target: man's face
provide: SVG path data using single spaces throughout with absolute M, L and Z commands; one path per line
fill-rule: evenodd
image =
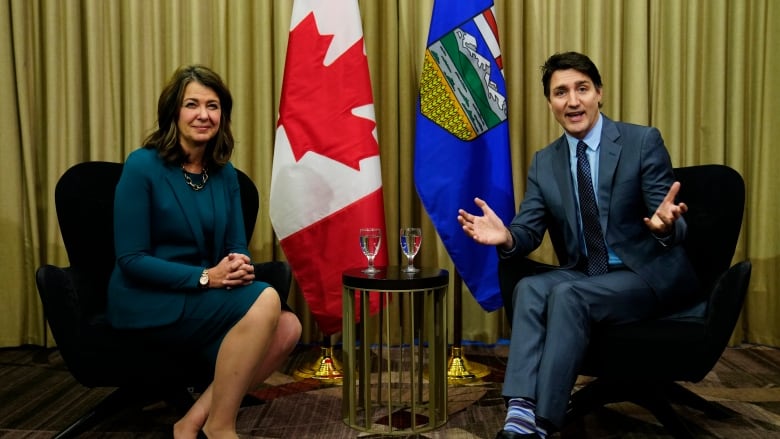
M 582 139 L 595 125 L 599 116 L 599 106 L 602 96 L 602 89 L 596 87 L 588 75 L 573 69 L 555 71 L 551 76 L 550 85 L 550 95 L 548 99 L 548 105 L 554 116 L 565 131 L 575 138 Z

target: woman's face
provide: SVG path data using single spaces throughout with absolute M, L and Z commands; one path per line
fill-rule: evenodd
M 221 119 L 221 105 L 218 95 L 211 89 L 193 80 L 186 87 L 177 123 L 179 134 L 179 141 L 182 147 L 186 151 L 206 145 L 218 132 Z

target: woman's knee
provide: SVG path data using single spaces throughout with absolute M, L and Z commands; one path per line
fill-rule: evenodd
M 294 313 L 287 311 L 282 311 L 280 315 L 277 327 L 277 337 L 287 346 L 294 347 L 300 339 L 302 331 L 302 326 L 300 321 Z
M 277 326 L 281 313 L 281 302 L 278 292 L 272 287 L 268 287 L 262 291 L 245 315 L 246 318 L 256 321 L 260 324 L 263 324 L 270 320 L 275 328 Z

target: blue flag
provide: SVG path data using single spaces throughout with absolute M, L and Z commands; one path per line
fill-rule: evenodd
M 508 225 L 514 214 L 514 203 L 508 130 L 506 93 L 493 1 L 449 1 L 437 0 L 434 4 L 420 85 L 420 95 L 417 103 L 414 176 L 418 193 L 458 272 L 480 305 L 487 311 L 493 311 L 503 306 L 497 276 L 498 256 L 495 247 L 477 244 L 463 232 L 456 218 L 459 207 L 481 215 L 473 201 L 474 197 L 481 197 Z

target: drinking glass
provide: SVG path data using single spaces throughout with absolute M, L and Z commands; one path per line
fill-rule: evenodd
M 422 236 L 421 235 L 421 229 L 416 227 L 400 228 L 400 244 L 402 252 L 406 255 L 408 263 L 406 267 L 402 269 L 403 272 L 408 273 L 415 273 L 421 271 L 414 267 L 413 260 L 420 248 Z
M 380 271 L 374 267 L 374 259 L 378 252 L 381 244 L 381 229 L 377 228 L 360 228 L 360 244 L 363 254 L 367 257 L 368 263 L 368 267 L 362 271 L 368 274 L 374 274 Z

